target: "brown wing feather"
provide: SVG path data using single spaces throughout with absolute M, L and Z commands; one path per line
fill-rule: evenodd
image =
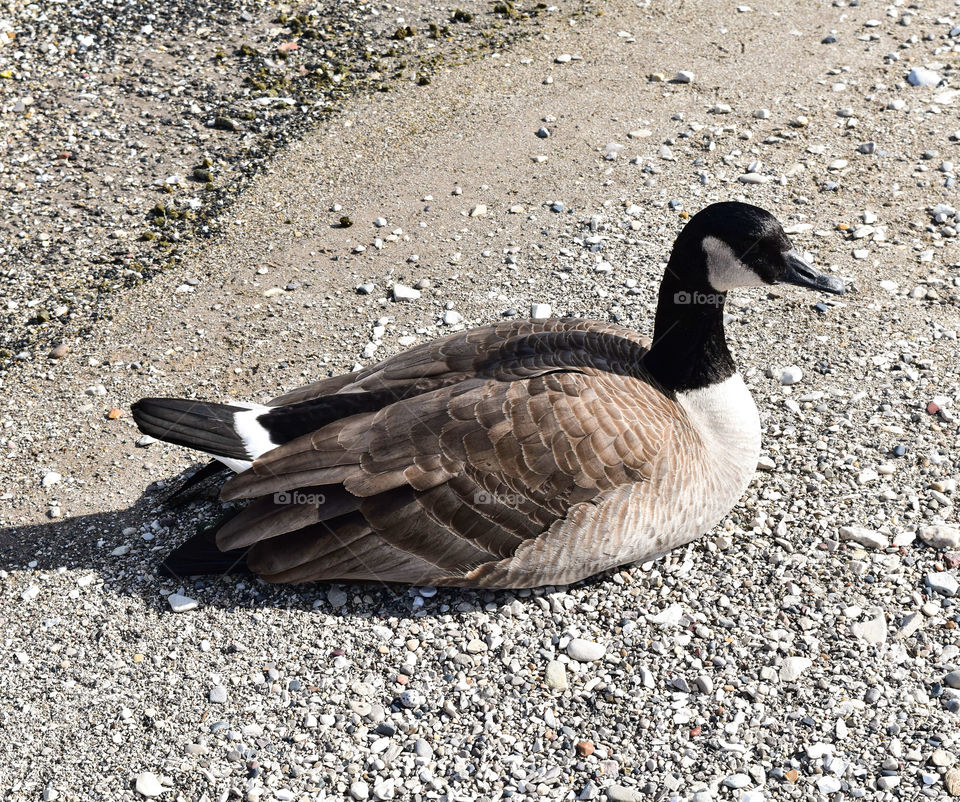
M 278 403 L 289 404 L 339 393 L 365 393 L 384 402 L 378 409 L 349 414 L 271 451 L 222 487 L 223 499 L 252 498 L 303 487 L 334 493 L 344 514 L 324 519 L 315 509 L 273 510 L 262 497 L 223 535 L 224 545 L 255 543 L 248 559 L 251 567 L 270 581 L 285 582 L 335 578 L 498 586 L 515 582 L 529 583 L 554 558 L 573 561 L 556 569 L 583 577 L 590 574 L 596 558 L 576 544 L 598 504 L 607 504 L 612 492 L 649 478 L 681 407 L 648 381 L 642 370 L 643 337 L 614 325 L 571 319 L 540 322 L 519 321 L 463 332 L 419 346 L 366 370 L 318 382 L 280 397 Z

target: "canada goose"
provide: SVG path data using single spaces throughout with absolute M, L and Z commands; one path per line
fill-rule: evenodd
M 652 345 L 634 331 L 608 323 L 571 318 L 540 321 L 515 320 L 456 333 L 418 346 L 364 370 L 315 382 L 267 404 L 218 404 L 176 399 L 143 399 L 132 407 L 137 425 L 148 435 L 206 452 L 238 472 L 220 488 L 222 501 L 252 500 L 212 536 L 197 535 L 169 556 L 165 567 L 178 574 L 218 573 L 241 561 L 267 581 L 358 580 L 498 588 L 565 584 L 669 550 L 709 531 L 741 496 L 755 470 L 760 450 L 760 424 L 756 407 L 730 356 L 724 337 L 723 302 L 730 289 L 785 283 L 842 294 L 844 283 L 813 268 L 797 253 L 775 217 L 755 206 L 725 201 L 704 208 L 687 223 L 675 242 L 660 288 Z

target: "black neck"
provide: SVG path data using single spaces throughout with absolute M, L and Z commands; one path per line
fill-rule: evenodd
M 735 373 L 736 369 L 726 344 L 723 322 L 724 295 L 715 291 L 706 283 L 699 287 L 694 287 L 677 277 L 687 271 L 672 270 L 675 261 L 672 257 L 660 287 L 652 348 L 644 359 L 645 366 L 650 373 L 665 389 L 676 392 L 702 388 L 723 381 Z

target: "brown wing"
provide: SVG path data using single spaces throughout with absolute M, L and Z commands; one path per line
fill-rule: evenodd
M 270 452 L 223 486 L 223 499 L 258 499 L 217 534 L 222 549 L 252 546 L 248 564 L 269 580 L 285 582 L 340 578 L 498 586 L 512 582 L 509 572 L 485 571 L 481 566 L 505 563 L 560 523 L 578 518 L 605 493 L 650 478 L 665 440 L 670 436 L 681 408 L 645 379 L 639 362 L 645 350 L 634 333 L 606 324 L 564 320 L 541 323 L 522 322 L 469 331 L 413 349 L 339 384 L 338 393 L 396 394 L 396 401 L 331 422 Z

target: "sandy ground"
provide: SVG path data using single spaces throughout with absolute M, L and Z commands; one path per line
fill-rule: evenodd
M 244 677 L 274 665 L 284 677 L 312 671 L 315 657 L 340 642 L 360 651 L 379 643 L 366 627 L 379 618 L 404 633 L 418 614 L 404 591 L 359 593 L 351 616 L 327 608 L 327 588 L 267 589 L 227 582 L 186 585 L 154 576 L 153 565 L 191 526 L 191 511 L 166 511 L 152 487 L 195 464 L 190 453 L 161 444 L 139 447 L 128 405 L 145 394 L 262 400 L 314 378 L 351 369 L 438 333 L 447 302 L 471 325 L 498 319 L 509 306 L 526 314 L 532 301 L 550 302 L 555 312 L 617 318 L 648 331 L 655 287 L 682 216 L 715 199 L 744 198 L 772 210 L 786 225 L 812 224 L 796 242 L 852 282 L 853 293 L 825 316 L 811 310 L 812 298 L 755 297 L 730 338 L 768 424 L 781 432 L 790 422 L 779 383 L 763 379 L 763 369 L 798 363 L 808 375 L 804 389 L 870 396 L 858 407 L 862 422 L 837 435 L 840 450 L 880 463 L 895 440 L 868 423 L 885 396 L 903 414 L 889 425 L 920 421 L 917 452 L 938 449 L 955 461 L 956 426 L 929 420 L 922 408 L 932 396 L 957 396 L 955 246 L 932 222 L 930 207 L 957 197 L 936 167 L 956 155 L 956 105 L 932 103 L 933 90 L 903 84 L 908 69 L 932 60 L 957 65 L 939 18 L 956 10 L 948 3 L 928 4 L 913 28 L 901 27 L 876 3 L 841 9 L 822 1 L 787 10 L 765 1 L 739 13 L 732 3 L 681 2 L 677 5 L 609 4 L 602 15 L 568 21 L 495 56 L 439 74 L 430 86 L 355 100 L 339 118 L 289 148 L 230 211 L 231 225 L 182 267 L 128 292 L 90 336 L 70 342 L 66 359 L 24 365 L 5 379 L 0 470 L 0 541 L 4 552 L 0 590 L 6 672 L 0 783 L 10 799 L 36 799 L 49 788 L 65 799 L 134 798 L 132 778 L 146 769 L 172 779 L 164 798 L 199 799 L 246 785 L 212 757 L 183 751 L 209 728 L 206 691 L 212 677 Z M 786 768 L 797 748 L 724 754 L 695 742 L 654 744 L 646 730 L 591 735 L 620 765 L 618 782 L 668 795 L 717 786 L 744 763 Z M 910 521 L 840 493 L 825 509 L 794 509 L 792 542 L 810 544 L 854 518 L 870 526 Z M 620 222 L 631 203 L 643 209 L 609 248 L 613 273 L 594 272 L 596 253 L 577 257 L 591 215 Z M 603 789 L 613 782 L 611 767 L 570 756 L 569 778 L 540 792 L 551 799 L 580 794 L 588 780 Z M 881 351 L 921 353 L 923 380 L 903 393 L 870 357 Z M 804 758 L 800 782 L 750 779 L 769 798 L 811 798 L 824 771 Z M 431 614 L 487 615 L 510 598 L 442 593 Z M 457 798 L 499 798 L 504 781 L 476 776 L 440 790 Z M 844 781 L 874 793 L 883 755 L 849 749 L 848 759 L 869 769 Z M 582 602 L 642 588 L 641 571 L 579 590 Z M 773 456 L 792 470 L 817 440 L 788 434 Z M 767 546 L 697 551 L 696 561 L 759 561 Z M 847 241 L 864 208 L 878 212 L 888 237 Z M 278 722 L 277 739 L 294 736 L 285 711 L 247 701 L 262 726 Z M 737 533 L 768 503 L 761 478 L 735 516 Z M 203 602 L 199 612 L 170 614 L 165 596 L 179 588 Z M 420 301 L 395 304 L 387 287 L 430 279 Z M 617 639 L 603 619 L 571 615 L 574 628 Z M 919 457 L 899 489 L 939 476 Z M 756 185 L 736 181 L 755 159 L 774 180 Z M 828 708 L 814 687 L 805 701 L 819 728 Z M 888 597 L 890 626 L 912 596 L 902 588 Z M 612 700 L 604 720 L 631 720 L 630 700 Z M 681 69 L 695 73 L 692 85 L 647 80 L 652 72 L 671 78 Z M 856 663 L 882 658 L 857 642 L 844 645 Z M 282 781 L 299 795 L 320 794 L 300 776 Z M 895 62 L 883 58 L 916 32 L 920 39 Z M 956 717 L 943 712 L 933 731 L 956 734 Z M 940 645 L 956 641 L 946 614 L 936 637 Z M 918 285 L 941 288 L 927 300 L 902 294 Z M 308 707 L 344 703 L 342 693 L 309 702 Z M 603 160 L 607 143 L 623 144 L 618 160 Z M 325 790 L 335 798 L 350 782 L 330 780 Z M 885 108 L 892 97 L 908 98 L 906 111 Z M 385 317 L 383 341 L 370 339 L 372 327 Z M 591 719 L 585 708 L 576 713 L 585 738 Z M 219 663 L 195 645 L 209 637 Z M 857 154 L 867 140 L 887 155 Z M 310 658 L 289 640 L 308 637 Z M 430 736 L 440 743 L 450 735 L 437 723 Z M 53 487 L 40 486 L 50 471 L 63 475 Z M 282 775 L 286 759 L 282 745 L 273 759 Z M 690 577 L 678 598 L 698 592 Z M 376 285 L 369 296 L 354 291 L 363 282 Z M 640 291 L 628 297 L 626 280 L 635 278 Z M 879 280 L 897 281 L 900 293 L 882 288 Z M 907 795 L 921 793 L 914 770 Z M 804 483 L 797 472 L 782 490 Z

